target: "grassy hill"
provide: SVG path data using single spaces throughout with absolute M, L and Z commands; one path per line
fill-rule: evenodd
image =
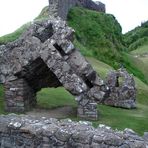
M 92 56 L 104 62 L 109 64 L 109 63 L 114 67 L 118 67 L 121 57 L 120 51 L 124 50 L 123 49 L 122 40 L 121 27 L 117 21 L 112 15 L 101 13 L 96 12 L 82 8 L 77 7 L 70 10 L 68 17 L 68 25 L 75 29 L 75 36 L 76 38 L 75 45 L 81 47 L 79 48 L 84 47 L 82 53 L 86 56 Z
M 124 37 L 125 44 L 128 48 L 128 51 L 133 60 L 133 64 L 134 62 L 137 68 L 138 67 L 142 73 L 143 73 L 146 80 L 148 83 L 148 21 L 145 22 L 140 25 L 142 26 L 139 26 L 125 34 Z
M 125 34 L 124 36 L 124 40 L 125 44 L 128 48 L 129 52 L 130 51 L 137 49 L 137 48 L 148 44 L 148 21 L 145 22 L 140 25 L 142 26 L 139 26 Z
M 134 74 L 137 88 L 137 102 L 138 108 L 133 110 L 129 110 L 111 107 L 103 105 L 99 105 L 98 108 L 100 112 L 100 118 L 98 121 L 94 122 L 94 126 L 96 126 L 100 123 L 106 124 L 114 128 L 122 129 L 127 128 L 132 128 L 141 135 L 144 131 L 148 131 L 148 84 L 148 47 L 147 22 L 143 23 L 142 25 L 131 31 L 123 36 L 121 33 L 121 27 L 113 15 L 101 13 L 96 12 L 81 8 L 75 7 L 70 12 L 68 16 L 68 24 L 76 30 L 74 43 L 76 47 L 78 47 L 83 55 L 88 57 L 87 59 L 104 80 L 107 72 L 111 69 L 116 69 L 122 64 L 126 67 L 129 72 Z M 62 88 L 54 89 L 46 89 L 41 90 L 37 95 L 38 101 L 38 107 L 45 108 L 49 109 L 67 105 L 75 108 L 77 104 L 76 103 L 73 96 L 72 96 L 66 91 Z M 0 37 L 0 45 L 15 40 L 29 27 L 31 23 L 27 23 L 21 27 L 13 33 Z M 38 17 L 33 21 L 41 21 L 48 18 L 48 7 L 45 7 Z M 4 110 L 4 104 L 3 98 L 4 92 L 2 86 L 0 86 L 0 113 L 6 113 Z M 74 120 L 80 120 L 74 116 L 70 116 Z

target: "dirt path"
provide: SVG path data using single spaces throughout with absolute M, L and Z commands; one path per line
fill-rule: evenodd
M 25 113 L 28 115 L 35 116 L 41 118 L 39 117 L 54 118 L 68 118 L 68 116 L 75 115 L 76 115 L 76 112 L 72 107 L 68 106 L 64 106 L 66 107 L 61 107 L 54 109 L 49 110 L 47 109 L 40 109 L 36 108 L 31 111 Z

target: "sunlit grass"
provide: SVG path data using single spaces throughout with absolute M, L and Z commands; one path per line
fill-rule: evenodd
M 38 107 L 43 108 L 49 109 L 65 106 L 70 106 L 75 107 L 76 105 L 76 101 L 75 101 L 73 96 L 67 91 L 62 87 L 58 87 L 60 88 L 48 88 L 42 89 L 39 93 L 38 91 L 37 97 Z

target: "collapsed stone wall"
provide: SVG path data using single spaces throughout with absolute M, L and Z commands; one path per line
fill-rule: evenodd
M 106 84 L 109 88 L 110 92 L 109 92 L 108 96 L 106 95 L 104 103 L 107 105 L 109 105 L 117 107 L 128 108 L 128 109 L 132 108 L 136 108 L 136 91 L 135 82 L 133 77 L 134 76 L 130 74 L 125 70 L 127 69 L 122 68 L 116 71 L 114 70 L 109 72 L 109 73 L 106 80 Z
M 68 12 L 72 7 L 76 6 L 80 6 L 88 9 L 97 11 L 101 12 L 105 12 L 105 5 L 102 3 L 98 1 L 96 2 L 91 1 L 93 0 L 49 0 L 49 13 L 50 15 L 59 16 L 63 19 L 66 20 Z
M 55 18 L 51 17 L 50 19 L 42 22 L 36 22 L 30 26 L 26 32 L 17 40 L 6 45 L 0 46 L 0 81 L 4 84 L 5 88 L 5 102 L 7 111 L 16 112 L 23 112 L 29 109 L 36 104 L 36 94 L 41 88 L 50 87 L 57 87 L 62 86 L 73 95 L 74 95 L 78 104 L 78 116 L 81 117 L 93 119 L 97 119 L 97 102 L 100 102 L 102 100 L 105 93 L 106 87 L 104 83 L 86 60 L 81 54 L 74 46 L 72 42 L 74 39 L 73 35 L 75 30 L 67 26 L 66 22 L 61 20 L 59 17 Z
M 5 147 L 10 148 L 24 147 L 27 148 L 118 148 L 146 148 L 148 145 L 148 139 L 143 138 L 138 136 L 135 132 L 130 129 L 126 129 L 123 131 L 112 130 L 111 128 L 103 125 L 99 125 L 97 129 L 93 127 L 91 122 L 80 121 L 78 122 L 71 121 L 70 119 L 59 120 L 52 118 L 48 119 L 44 117 L 39 119 L 32 116 L 26 116 L 22 115 L 20 116 L 11 114 L 6 116 L 0 116 L 0 147 L 3 148 Z

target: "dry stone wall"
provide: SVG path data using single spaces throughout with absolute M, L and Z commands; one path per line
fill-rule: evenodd
M 17 40 L 6 45 L 0 46 L 0 81 L 4 84 L 5 88 L 5 101 L 7 111 L 16 111 L 23 112 L 27 110 L 32 106 L 36 105 L 36 92 L 42 88 L 49 87 L 57 87 L 62 86 L 73 95 L 74 95 L 78 104 L 78 116 L 90 119 L 97 119 L 97 102 L 102 101 L 104 95 L 107 88 L 104 83 L 86 60 L 74 46 L 72 42 L 74 38 L 73 39 L 74 30 L 67 26 L 66 22 L 61 20 L 59 17 L 55 18 L 51 17 L 49 20 L 41 22 L 36 22 L 28 28 L 28 30 Z
M 58 120 L 52 118 L 48 119 L 44 117 L 38 119 L 34 117 L 21 115 L 20 116 L 12 114 L 5 116 L 0 115 L 0 147 L 3 148 L 40 148 L 118 148 L 147 148 L 148 144 L 147 138 L 143 139 L 143 138 L 138 136 L 133 130 L 129 129 L 125 129 L 124 131 L 112 130 L 111 128 L 104 125 L 99 125 L 97 129 L 93 127 L 91 122 L 82 121 L 76 122 L 69 120 L 71 119 Z
M 132 108 L 136 108 L 136 91 L 135 82 L 133 77 L 134 76 L 130 74 L 125 70 L 127 69 L 122 68 L 116 71 L 110 71 L 108 75 L 106 80 L 106 84 L 109 88 L 110 92 L 109 92 L 108 96 L 106 95 L 104 103 L 107 105 L 109 105 L 117 107 L 128 108 L 128 109 Z
M 105 12 L 105 5 L 102 3 L 98 1 L 96 2 L 91 1 L 93 0 L 49 0 L 49 14 L 53 16 L 59 16 L 63 19 L 66 20 L 68 12 L 72 7 L 76 6 L 80 6 L 88 9 L 97 11 L 101 12 Z

